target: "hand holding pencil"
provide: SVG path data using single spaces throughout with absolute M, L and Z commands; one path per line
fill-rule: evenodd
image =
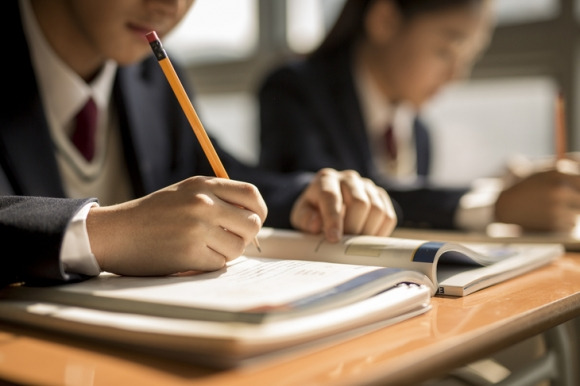
M 524 159 L 516 164 L 513 174 L 514 178 L 499 195 L 494 208 L 495 221 L 520 225 L 524 229 L 530 231 L 554 231 L 569 232 L 578 226 L 580 215 L 580 162 L 567 153 L 567 131 L 565 121 L 564 99 L 562 93 L 558 93 L 555 98 L 554 107 L 554 136 L 555 156 L 533 161 Z
M 213 170 L 217 177 L 230 179 L 202 124 L 174 68 L 155 31 L 151 31 L 145 35 L 167 79 L 179 102 L 205 154 L 208 159 Z M 253 241 L 259 252 L 260 250 L 258 240 L 255 237 Z

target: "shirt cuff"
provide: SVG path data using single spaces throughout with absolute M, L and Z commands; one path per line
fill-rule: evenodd
M 82 207 L 71 220 L 65 233 L 60 256 L 62 270 L 68 280 L 70 274 L 80 274 L 90 276 L 96 276 L 100 274 L 101 270 L 91 250 L 86 224 L 86 219 L 91 208 L 99 204 L 92 202 Z
M 487 226 L 494 221 L 494 209 L 495 203 L 499 195 L 503 188 L 503 184 L 501 179 L 489 178 L 482 178 L 474 182 L 471 190 L 460 199 L 459 205 L 454 219 L 457 228 L 472 231 L 485 231 Z

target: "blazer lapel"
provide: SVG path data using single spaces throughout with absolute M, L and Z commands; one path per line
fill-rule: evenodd
M 46 121 L 37 100 L 29 110 L 29 114 L 24 114 L 14 118 L 10 125 L 2 125 L 0 131 L 0 140 L 3 150 L 3 167 L 11 180 L 15 194 L 61 197 L 65 197 L 54 153 L 53 146 Z
M 370 150 L 366 127 L 362 114 L 360 104 L 357 95 L 352 74 L 350 50 L 344 50 L 340 55 L 337 61 L 337 67 L 336 91 L 339 107 L 338 111 L 343 111 L 343 118 L 341 121 L 342 130 L 346 131 L 344 137 L 350 139 L 346 145 L 349 148 L 344 151 L 344 154 L 354 154 L 355 159 L 349 160 L 350 168 L 359 170 L 363 175 L 367 175 L 375 169 Z
M 125 149 L 125 155 L 133 185 L 135 194 L 139 196 L 158 189 L 167 184 L 167 172 L 171 170 L 175 155 L 174 151 L 176 138 L 168 133 L 174 131 L 177 126 L 176 119 L 183 114 L 180 110 L 173 111 L 175 104 L 170 98 L 175 98 L 170 89 L 166 79 L 162 76 L 161 69 L 153 57 L 140 65 L 119 69 L 115 90 L 115 96 L 120 116 L 121 132 Z M 159 92 L 166 89 L 168 92 Z
M 12 54 L 12 58 L 4 63 L 6 74 L 20 74 L 18 85 L 4 102 L 2 115 L 0 117 L 0 165 L 6 180 L 10 181 L 11 189 L 11 194 L 34 195 L 64 197 L 64 191 L 61 183 L 49 130 L 38 95 L 38 90 L 28 51 L 28 47 L 21 27 L 2 25 L 0 31 L 12 37 L 4 42 L 4 49 Z M 8 2 L 7 7 L 16 7 L 9 10 L 9 14 L 18 15 L 18 2 Z M 20 24 L 20 16 L 15 21 Z

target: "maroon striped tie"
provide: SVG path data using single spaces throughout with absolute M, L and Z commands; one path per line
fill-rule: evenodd
M 393 161 L 397 159 L 397 146 L 393 128 L 390 124 L 385 132 L 384 137 L 387 155 L 388 159 Z
M 97 125 L 97 108 L 95 103 L 91 97 L 77 115 L 76 118 L 76 125 L 71 138 L 72 143 L 76 146 L 80 153 L 84 156 L 86 160 L 90 161 L 93 159 L 95 152 L 95 141 Z

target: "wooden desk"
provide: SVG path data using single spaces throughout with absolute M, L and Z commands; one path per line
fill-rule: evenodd
M 580 315 L 580 253 L 568 253 L 565 257 L 550 265 L 520 277 L 462 298 L 434 297 L 432 310 L 418 317 L 327 348 L 283 360 L 274 360 L 244 368 L 225 371 L 215 371 L 156 357 L 88 343 L 69 338 L 7 325 L 0 325 L 0 378 L 14 382 L 30 384 L 111 385 L 133 384 L 140 385 L 266 385 L 359 384 L 413 384 L 447 372 L 456 367 L 488 355 Z

